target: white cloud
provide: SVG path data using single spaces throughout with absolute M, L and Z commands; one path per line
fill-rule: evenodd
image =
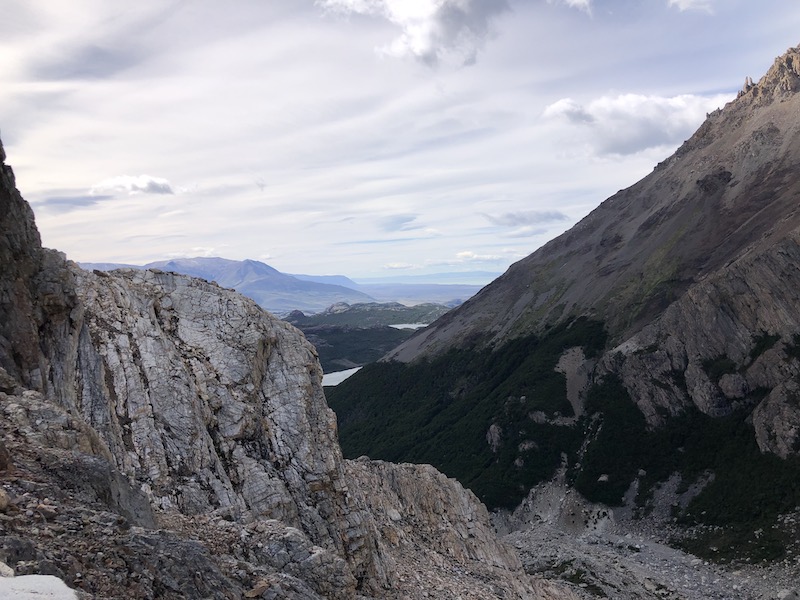
M 504 260 L 505 257 L 500 255 L 488 254 L 479 254 L 472 251 L 461 251 L 456 254 L 456 258 L 460 261 L 469 262 L 490 262 Z
M 180 251 L 168 253 L 166 254 L 167 258 L 189 258 L 204 257 L 206 258 L 220 256 L 221 252 L 219 248 L 203 246 L 195 246 Z
M 695 10 L 704 11 L 709 13 L 713 11 L 712 0 L 668 0 L 668 5 L 671 7 L 677 7 L 681 12 L 689 10 Z
M 90 194 L 95 195 L 114 193 L 126 193 L 130 195 L 139 194 L 174 194 L 174 190 L 170 184 L 166 179 L 146 175 L 132 176 L 125 175 L 107 179 L 100 182 L 91 187 Z
M 578 123 L 581 122 L 590 123 L 594 121 L 594 118 L 586 109 L 571 98 L 565 98 L 559 100 L 545 108 L 544 116 L 548 118 L 557 117 L 563 117 L 572 122 Z
M 421 268 L 419 266 L 409 263 L 394 262 L 392 263 L 384 264 L 383 268 L 389 270 L 408 270 Z
M 409 231 L 423 228 L 419 223 L 415 222 L 418 215 L 410 214 L 398 214 L 380 218 L 379 221 L 379 225 L 383 230 L 388 232 L 401 231 Z
M 560 4 L 564 4 L 570 7 L 579 9 L 587 13 L 587 14 L 591 14 L 592 8 L 592 0 L 548 0 L 548 3 L 553 4 L 557 3 Z
M 733 98 L 727 94 L 708 96 L 682 95 L 669 98 L 636 94 L 626 94 L 617 96 L 604 96 L 596 99 L 584 106 L 568 97 L 547 106 L 543 113 L 544 118 L 563 120 L 581 129 L 585 135 L 584 142 L 589 144 L 597 154 L 629 155 L 651 148 L 674 145 L 689 137 L 702 122 L 706 114 L 720 107 Z
M 379 16 L 386 19 L 401 29 L 401 34 L 389 44 L 380 49 L 382 53 L 397 57 L 410 56 L 432 66 L 444 61 L 451 61 L 466 65 L 473 64 L 491 31 L 491 23 L 494 18 L 509 9 L 506 0 L 317 0 L 318 5 L 337 12 Z
M 559 211 L 551 210 L 522 210 L 524 211 L 509 212 L 498 214 L 483 214 L 483 216 L 493 224 L 498 226 L 513 227 L 536 225 L 541 225 L 558 221 L 563 221 L 568 220 L 568 216 Z

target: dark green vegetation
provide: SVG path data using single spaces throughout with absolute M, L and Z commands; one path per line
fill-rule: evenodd
M 328 393 L 329 403 L 339 417 L 340 439 L 345 455 L 355 457 L 363 454 L 386 460 L 430 463 L 470 488 L 490 507 L 515 506 L 533 484 L 551 477 L 560 463 L 562 452 L 573 453 L 579 448 L 582 436 L 579 428 L 530 418 L 537 412 L 549 418 L 572 415 L 572 409 L 567 400 L 565 377 L 553 370 L 563 350 L 582 345 L 587 355 L 594 356 L 604 347 L 606 337 L 601 323 L 579 319 L 570 323 L 557 326 L 541 338 L 531 337 L 513 340 L 497 350 L 452 350 L 440 357 L 410 365 L 389 362 L 369 365 Z M 491 447 L 486 435 L 494 424 L 499 430 L 499 444 Z
M 747 421 L 749 410 L 742 410 L 725 417 L 713 418 L 692 409 L 669 420 L 665 426 L 648 432 L 642 415 L 617 379 L 609 376 L 602 384 L 594 386 L 590 393 L 588 410 L 594 414 L 594 437 L 580 463 L 573 466 L 573 484 L 588 499 L 612 505 L 621 504 L 622 496 L 636 477 L 640 478 L 638 505 L 645 508 L 656 484 L 667 479 L 674 473 L 679 473 L 685 488 L 705 474 L 713 474 L 713 479 L 682 511 L 676 505 L 674 513 L 682 525 L 710 525 L 697 540 L 687 542 L 694 553 L 702 552 L 710 558 L 728 559 L 746 556 L 769 559 L 779 557 L 784 550 L 770 526 L 780 514 L 793 511 L 800 505 L 800 459 L 783 460 L 774 455 L 760 453 L 752 427 Z M 602 473 L 608 476 L 608 482 L 597 481 Z M 638 476 L 639 469 L 643 469 L 646 475 Z M 756 537 L 754 530 L 763 530 Z
M 309 327 L 331 325 L 357 327 L 361 328 L 414 323 L 429 324 L 449 311 L 449 307 L 439 304 L 427 303 L 409 306 L 398 303 L 362 303 L 349 305 L 342 303 L 331 306 L 323 312 L 311 315 L 306 315 L 298 311 L 294 311 L 287 316 L 287 321 L 302 329 Z
M 708 376 L 711 381 L 718 384 L 723 375 L 736 373 L 738 369 L 734 361 L 724 355 L 721 355 L 717 357 L 703 361 L 703 367 Z
M 753 336 L 753 347 L 750 352 L 750 356 L 751 360 L 754 360 L 762 354 L 774 346 L 780 338 L 780 335 L 772 335 L 762 330 L 761 335 Z
M 329 373 L 367 364 L 377 361 L 393 348 L 413 334 L 413 330 L 408 329 L 402 330 L 387 326 L 381 326 L 365 328 L 346 326 L 318 326 L 303 328 L 304 333 L 309 341 L 316 347 L 324 373 Z
M 712 418 L 691 407 L 657 429 L 648 429 L 644 417 L 616 376 L 609 376 L 589 389 L 585 415 L 578 419 L 557 419 L 573 415 L 566 397 L 565 377 L 553 370 L 564 349 L 581 345 L 588 356 L 597 355 L 606 341 L 601 324 L 581 319 L 551 329 L 545 336 L 513 340 L 497 350 L 453 350 L 432 360 L 412 364 L 382 363 L 366 366 L 360 373 L 329 392 L 329 402 L 339 416 L 341 446 L 349 458 L 365 454 L 377 459 L 430 463 L 473 490 L 490 508 L 515 506 L 535 483 L 551 478 L 566 454 L 569 482 L 589 500 L 619 506 L 634 480 L 639 482 L 635 503 L 643 515 L 652 507 L 654 489 L 676 473 L 680 475 L 679 494 L 696 482 L 709 481 L 687 505 L 672 507 L 678 523 L 695 532 L 677 541 L 694 553 L 715 560 L 781 558 L 791 537 L 774 525 L 778 516 L 800 507 L 800 458 L 785 460 L 759 451 L 748 415 L 767 390 L 756 390 L 740 409 L 725 417 Z M 740 369 L 724 355 L 704 365 L 713 381 Z M 776 342 L 766 334 L 754 337 L 754 352 L 762 353 Z M 492 448 L 490 429 L 496 430 L 498 443 Z
M 414 329 L 398 329 L 390 326 L 411 323 L 430 323 L 448 311 L 448 306 L 428 303 L 408 307 L 398 303 L 365 303 L 349 305 L 341 303 L 332 306 L 319 314 L 307 315 L 299 311 L 294 311 L 287 316 L 286 320 L 302 330 L 311 343 L 316 346 L 324 373 L 329 373 L 375 362 L 414 333 Z

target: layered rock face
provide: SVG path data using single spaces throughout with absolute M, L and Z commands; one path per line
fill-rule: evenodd
M 800 370 L 800 364 L 794 350 L 800 328 L 800 272 L 797 267 L 800 256 L 800 231 L 794 230 L 773 245 L 764 240 L 764 247 L 753 246 L 740 258 L 692 287 L 681 299 L 670 306 L 660 318 L 607 354 L 601 366 L 601 372 L 618 372 L 651 424 L 661 423 L 665 416 L 676 413 L 691 403 L 710 416 L 723 416 L 757 396 L 766 396 L 754 410 L 753 419 L 761 448 L 785 457 L 797 450 L 800 418 L 794 399 L 797 387 L 795 380 Z
M 266 516 L 303 530 L 313 542 L 349 558 L 359 576 L 385 585 L 386 576 L 376 562 L 368 515 L 357 505 L 346 486 L 333 413 L 327 408 L 320 384 L 322 375 L 313 347 L 292 327 L 269 316 L 253 302 L 210 283 L 170 273 L 131 270 L 113 273 L 89 273 L 73 268 L 78 292 L 85 305 L 84 322 L 76 339 L 74 376 L 55 392 L 61 404 L 75 408 L 107 443 L 119 470 L 147 488 L 156 506 L 192 515 L 216 511 L 247 521 Z
M 42 249 L 31 211 L 15 189 L 12 170 L 3 163 L 0 203 L 0 493 L 0 559 L 21 574 L 47 574 L 61 576 L 71 587 L 97 598 L 384 598 L 439 597 L 492 598 L 499 589 L 508 597 L 561 598 L 558 586 L 535 585 L 524 575 L 515 554 L 494 537 L 485 509 L 469 491 L 430 468 L 363 461 L 346 464 L 338 446 L 335 417 L 325 402 L 316 352 L 297 329 L 270 316 L 248 299 L 202 280 L 156 271 L 84 272 L 55 252 Z
M 1 366 L 26 386 L 44 390 L 47 384 L 49 365 L 49 350 L 68 324 L 70 313 L 78 304 L 63 255 L 56 252 L 42 248 L 38 231 L 35 226 L 31 209 L 16 190 L 13 170 L 4 163 L 5 153 L 0 142 L 0 240 L 0 361 Z
M 404 598 L 423 599 L 432 595 L 447 598 L 458 597 L 485 600 L 501 597 L 520 598 L 551 595 L 538 589 L 537 583 L 525 577 L 520 578 L 508 577 L 509 570 L 522 573 L 522 566 L 515 552 L 498 540 L 489 520 L 488 512 L 472 493 L 465 490 L 456 480 L 448 478 L 429 465 L 395 464 L 363 458 L 347 462 L 346 470 L 350 481 L 360 489 L 369 490 L 365 497 L 367 505 L 377 524 L 381 536 L 396 559 L 396 571 L 399 583 L 404 589 Z M 452 578 L 454 571 L 461 576 Z

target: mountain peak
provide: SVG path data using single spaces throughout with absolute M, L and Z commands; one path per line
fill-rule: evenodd
M 784 97 L 800 90 L 800 46 L 789 49 L 781 56 L 776 59 L 772 66 L 757 84 L 753 85 L 749 77 L 746 81 L 745 86 L 739 97 L 750 94 L 755 98 L 771 98 Z
M 800 227 L 800 216 L 795 209 L 800 184 L 793 175 L 800 161 L 800 93 L 800 48 L 793 48 L 779 58 L 755 86 L 748 78 L 745 92 L 722 109 L 712 112 L 699 129 L 672 155 L 641 181 L 609 198 L 574 227 L 519 262 L 472 299 L 396 349 L 389 358 L 408 362 L 425 353 L 437 354 L 453 346 L 463 346 L 477 342 L 493 346 L 515 337 L 540 332 L 581 315 L 603 321 L 612 339 L 620 341 L 644 327 L 696 283 L 756 246 L 763 247 L 783 237 L 791 228 Z

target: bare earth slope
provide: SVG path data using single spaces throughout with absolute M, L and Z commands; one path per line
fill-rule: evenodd
M 418 357 L 480 340 L 491 345 L 528 332 L 537 332 L 572 316 L 587 315 L 605 322 L 612 339 L 622 341 L 655 319 L 672 302 L 684 295 L 691 287 L 749 251 L 773 249 L 800 226 L 800 214 L 796 211 L 800 182 L 796 175 L 800 164 L 800 51 L 797 47 L 778 59 L 757 85 L 746 88 L 735 101 L 709 115 L 702 127 L 673 155 L 637 184 L 612 196 L 570 230 L 515 265 L 470 300 L 389 354 L 388 358 L 408 362 Z

